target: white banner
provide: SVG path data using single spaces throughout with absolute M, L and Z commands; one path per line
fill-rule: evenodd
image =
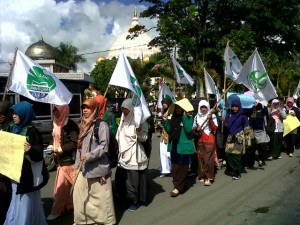
M 121 87 L 128 89 L 133 92 L 132 93 L 132 97 L 134 109 L 135 123 L 138 128 L 142 122 L 143 123 L 151 114 L 146 101 L 139 84 L 126 56 L 122 52 L 119 57 L 118 61 L 111 78 L 109 84 L 110 85 Z
M 268 74 L 258 53 L 257 50 L 255 50 L 244 66 L 235 82 L 242 84 L 248 88 L 248 89 L 254 93 L 253 97 L 262 101 L 268 101 L 274 98 L 277 98 L 278 96 L 274 87 L 272 83 L 269 78 Z
M 233 80 L 235 80 L 238 76 L 242 68 L 242 65 L 240 61 L 233 51 L 229 46 L 229 43 L 227 43 L 226 48 L 224 54 L 224 64 L 225 62 L 224 72 L 226 76 L 227 77 Z
M 176 79 L 179 84 L 190 84 L 192 87 L 194 83 L 194 80 L 192 78 L 183 68 L 176 60 L 173 56 L 172 60 L 174 69 L 176 75 Z
M 40 102 L 61 105 L 69 104 L 73 96 L 61 81 L 53 74 L 42 67 L 37 63 L 18 50 L 16 53 L 16 58 L 11 76 L 9 85 L 8 89 L 35 101 Z
M 220 100 L 221 96 L 219 91 L 216 85 L 215 84 L 215 83 L 210 75 L 206 70 L 204 67 L 204 75 L 205 81 L 206 93 L 210 94 L 214 94 L 216 97 L 217 103 Z
M 175 100 L 176 102 L 176 99 L 172 92 L 170 90 L 167 84 L 163 82 L 161 88 L 159 95 L 159 97 L 157 103 L 157 108 L 162 109 L 162 105 L 161 101 L 166 98 L 170 98 L 174 104 Z

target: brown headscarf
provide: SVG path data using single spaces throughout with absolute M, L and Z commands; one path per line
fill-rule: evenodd
M 91 98 L 93 99 L 87 99 L 82 103 L 81 108 L 85 105 L 89 107 L 91 109 L 92 113 L 88 118 L 82 117 L 80 125 L 80 130 L 78 142 L 78 149 L 81 149 L 82 145 L 82 141 L 84 137 L 89 130 L 92 125 L 94 124 L 94 120 L 98 117 L 99 108 L 99 104 L 95 98 Z
M 105 114 L 107 100 L 108 99 L 104 98 L 105 97 L 101 95 L 97 95 L 95 98 L 98 103 L 100 104 L 99 109 L 100 107 L 99 112 L 99 118 L 102 119 L 103 119 L 104 114 Z

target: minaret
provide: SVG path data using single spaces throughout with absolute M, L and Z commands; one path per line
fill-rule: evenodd
M 130 26 L 130 28 L 132 28 L 136 26 L 137 24 L 138 26 L 138 19 L 137 10 L 135 6 L 134 15 L 132 19 L 132 22 Z

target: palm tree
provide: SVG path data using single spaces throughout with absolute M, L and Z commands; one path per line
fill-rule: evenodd
M 79 55 L 77 54 L 78 50 L 79 49 L 69 43 L 65 43 L 61 42 L 58 47 L 54 48 L 56 49 L 56 60 L 63 64 L 67 66 L 74 71 L 78 70 L 77 69 L 77 64 L 86 62 L 86 58 L 85 58 L 81 55 Z

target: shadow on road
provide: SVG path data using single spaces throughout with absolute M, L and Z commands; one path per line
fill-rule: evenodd
M 149 169 L 147 173 L 148 186 L 147 193 L 147 201 L 145 205 L 143 205 L 147 207 L 150 203 L 151 204 L 155 197 L 157 195 L 160 193 L 165 192 L 165 191 L 161 185 L 155 182 L 155 178 L 156 178 L 160 175 L 160 171 L 157 169 Z M 118 200 L 116 196 L 114 196 L 114 202 L 116 215 L 117 225 L 121 220 L 122 218 L 124 213 L 128 210 L 129 202 L 129 201 L 124 205 L 120 205 Z M 115 183 L 113 180 L 113 186 L 115 191 Z
M 68 212 L 70 213 L 66 213 L 57 218 L 57 219 L 50 221 L 47 220 L 48 225 L 66 225 L 70 224 L 70 225 L 74 223 L 73 212 Z M 53 198 L 42 198 L 43 205 L 46 218 L 51 212 L 51 210 L 53 202 Z

